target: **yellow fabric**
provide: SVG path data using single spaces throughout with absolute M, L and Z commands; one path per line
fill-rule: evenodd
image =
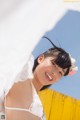
M 39 91 L 39 95 L 41 99 L 44 109 L 45 115 L 46 113 L 47 120 L 80 120 L 80 100 L 78 100 L 69 96 L 64 95 L 60 93 L 50 89 L 46 89 L 48 90 L 44 90 L 40 92 Z

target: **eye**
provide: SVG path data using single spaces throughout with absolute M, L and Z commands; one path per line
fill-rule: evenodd
M 60 70 L 59 72 L 60 76 L 63 76 L 63 74 Z

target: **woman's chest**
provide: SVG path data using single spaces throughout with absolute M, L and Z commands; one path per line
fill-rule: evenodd
M 25 82 L 22 83 L 22 82 L 15 84 L 10 91 L 6 97 L 6 106 L 11 107 L 16 107 L 25 108 L 29 108 L 30 104 L 32 103 L 33 99 L 32 91 L 30 83 L 28 81 L 27 83 Z
M 33 120 L 31 119 L 36 120 L 41 120 L 41 119 L 43 115 L 43 108 L 40 100 L 39 97 L 36 92 L 33 85 L 27 83 L 27 86 L 25 87 L 25 85 L 19 84 L 17 87 L 16 85 L 14 86 L 13 87 L 9 93 L 6 98 L 6 116 L 7 120 L 13 120 L 11 119 L 19 120 L 17 119 L 21 120 L 25 118 L 26 119 Z M 24 89 L 21 88 L 23 88 L 24 86 Z M 26 88 L 27 87 L 27 90 Z

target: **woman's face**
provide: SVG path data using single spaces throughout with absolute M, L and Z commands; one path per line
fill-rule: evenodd
M 44 55 L 42 55 L 38 57 L 38 62 L 39 64 L 36 68 L 34 72 L 34 78 L 38 80 L 42 85 L 48 85 L 52 84 L 56 82 L 63 77 L 66 71 L 66 69 L 64 69 L 60 68 L 57 64 L 55 64 L 54 60 L 56 60 L 52 57 L 48 57 L 44 58 Z

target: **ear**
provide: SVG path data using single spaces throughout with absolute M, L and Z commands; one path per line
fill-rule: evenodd
M 38 58 L 38 60 L 37 58 L 39 65 L 44 59 L 44 54 L 40 55 Z

